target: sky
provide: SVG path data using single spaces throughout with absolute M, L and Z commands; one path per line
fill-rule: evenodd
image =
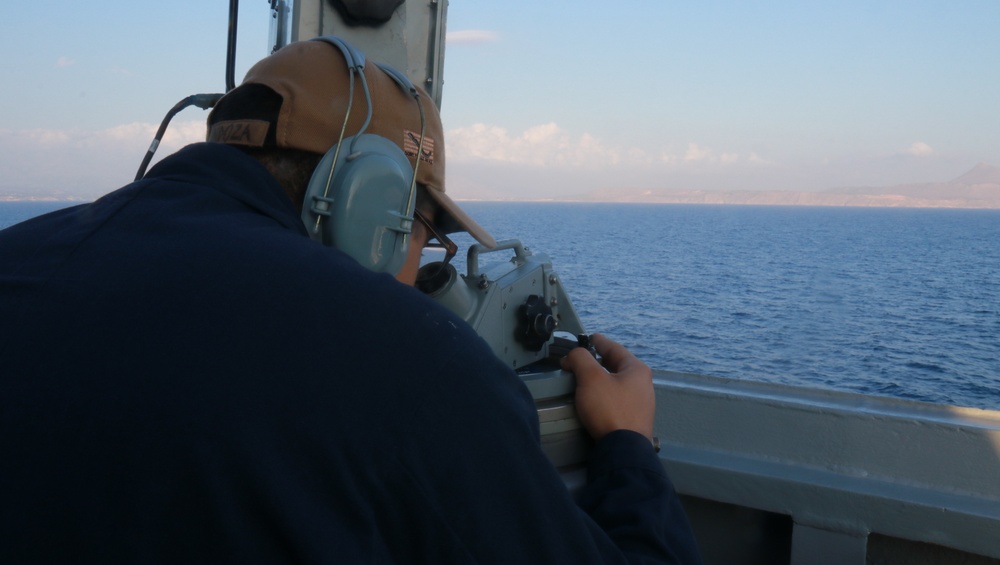
M 559 198 L 607 188 L 729 190 L 805 190 L 947 181 L 984 162 L 1000 167 L 1000 4 L 997 0 L 681 1 L 450 0 L 442 114 L 446 133 L 448 192 L 458 198 Z M 0 63 L 0 194 L 93 198 L 130 182 L 164 113 L 188 94 L 224 90 L 228 0 L 177 0 L 165 2 L 51 0 L 19 3 L 0 23 L 0 46 L 7 55 Z M 242 0 L 236 79 L 268 51 L 269 2 Z M 156 158 L 203 138 L 206 112 L 189 108 L 176 117 Z

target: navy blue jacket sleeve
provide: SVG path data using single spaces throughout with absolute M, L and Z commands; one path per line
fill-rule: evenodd
M 621 430 L 607 435 L 596 446 L 590 460 L 587 484 L 580 495 L 579 505 L 603 530 L 632 563 L 701 563 L 700 556 L 686 515 L 667 475 L 647 439 L 636 432 Z

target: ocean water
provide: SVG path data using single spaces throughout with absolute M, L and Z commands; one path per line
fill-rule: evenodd
M 518 238 L 535 252 L 549 255 L 588 331 L 605 333 L 624 343 L 653 368 L 840 390 L 1000 410 L 1000 211 L 906 209 L 709 206 L 622 204 L 469 203 L 463 206 L 498 239 Z
M 79 204 L 78 202 L 64 202 L 60 201 L 56 202 L 43 201 L 35 202 L 10 202 L 0 201 L 0 229 L 2 229 L 29 218 L 72 205 Z
M 673 205 L 467 202 L 462 206 L 498 239 L 519 239 L 535 252 L 549 255 L 588 332 L 602 332 L 625 344 L 653 368 L 865 393 L 1000 410 L 1000 211 L 908 209 L 710 206 Z M 0 227 L 58 206 L 49 203 L 0 203 Z M 464 249 L 472 241 L 458 233 L 455 239 Z

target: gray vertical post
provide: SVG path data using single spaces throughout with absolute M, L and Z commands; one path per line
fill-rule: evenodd
M 793 527 L 791 565 L 865 565 L 867 549 L 867 534 L 858 532 L 841 532 L 821 529 L 796 523 Z

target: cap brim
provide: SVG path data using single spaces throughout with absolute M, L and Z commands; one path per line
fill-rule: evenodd
M 443 214 L 439 214 L 436 222 L 445 233 L 450 233 L 463 231 L 467 232 L 477 241 L 488 248 L 493 249 L 497 247 L 497 243 L 493 236 L 477 223 L 449 197 L 439 190 L 430 189 L 426 191 L 441 207 Z

